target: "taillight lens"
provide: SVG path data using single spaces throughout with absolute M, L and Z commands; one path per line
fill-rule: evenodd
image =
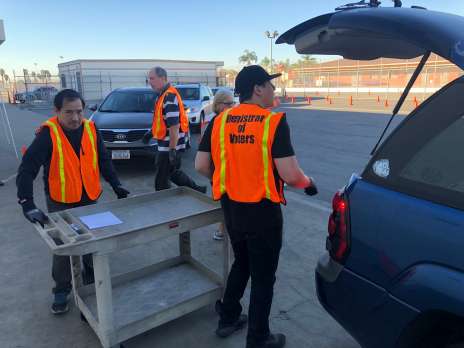
M 337 192 L 334 197 L 332 203 L 333 211 L 329 218 L 328 227 L 328 235 L 326 246 L 332 258 L 339 262 L 343 263 L 348 255 L 349 251 L 350 236 L 349 235 L 349 209 L 348 202 L 345 196 L 342 192 Z

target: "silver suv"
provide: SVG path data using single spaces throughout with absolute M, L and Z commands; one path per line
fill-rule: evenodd
M 201 123 L 210 121 L 213 116 L 213 111 L 212 107 L 213 101 L 213 94 L 209 86 L 198 84 L 179 84 L 174 86 L 179 92 L 182 98 L 185 107 L 187 107 L 189 111 L 188 113 L 190 125 L 198 129 L 201 127 Z

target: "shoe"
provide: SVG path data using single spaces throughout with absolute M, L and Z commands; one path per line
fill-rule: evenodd
M 207 190 L 207 186 L 205 186 L 195 185 L 197 186 L 193 189 L 204 194 L 206 194 Z
M 222 241 L 224 238 L 224 236 L 222 232 L 220 231 L 215 231 L 213 235 L 213 239 L 215 240 Z
M 56 315 L 63 314 L 69 311 L 69 292 L 58 292 L 54 294 L 54 301 L 51 307 L 51 312 Z
M 282 334 L 271 334 L 266 340 L 260 343 L 253 343 L 247 342 L 246 348 L 281 348 L 285 346 L 286 342 L 286 336 Z
M 225 338 L 229 336 L 235 332 L 242 329 L 246 326 L 248 319 L 247 315 L 240 315 L 238 319 L 234 322 L 230 324 L 219 324 L 218 327 L 215 332 L 218 337 Z

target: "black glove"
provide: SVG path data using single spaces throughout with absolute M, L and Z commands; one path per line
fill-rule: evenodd
M 310 179 L 310 185 L 307 187 L 306 187 L 304 191 L 306 195 L 313 196 L 317 194 L 318 194 L 318 190 L 316 185 L 315 184 L 314 180 L 311 176 Z
M 169 152 L 169 162 L 171 166 L 177 167 L 178 155 L 176 149 L 170 149 Z
M 113 189 L 115 193 L 116 194 L 118 199 L 120 199 L 127 198 L 127 197 L 130 193 L 130 191 L 129 191 L 122 186 L 120 185 L 118 186 L 114 186 Z
M 38 222 L 43 227 L 49 220 L 47 216 L 42 211 L 37 208 L 32 200 L 27 200 L 21 203 L 20 203 L 22 207 L 24 216 L 32 223 L 34 223 Z
M 142 141 L 144 144 L 148 144 L 153 137 L 152 132 L 152 130 L 149 130 L 148 132 L 143 135 L 142 140 Z

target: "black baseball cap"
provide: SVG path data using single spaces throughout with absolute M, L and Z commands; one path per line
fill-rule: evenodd
M 261 85 L 268 81 L 269 81 L 282 75 L 281 73 L 274 74 L 270 74 L 262 67 L 258 65 L 251 65 L 243 68 L 238 74 L 235 81 L 235 92 L 239 94 L 246 94 L 252 92 L 255 85 Z

